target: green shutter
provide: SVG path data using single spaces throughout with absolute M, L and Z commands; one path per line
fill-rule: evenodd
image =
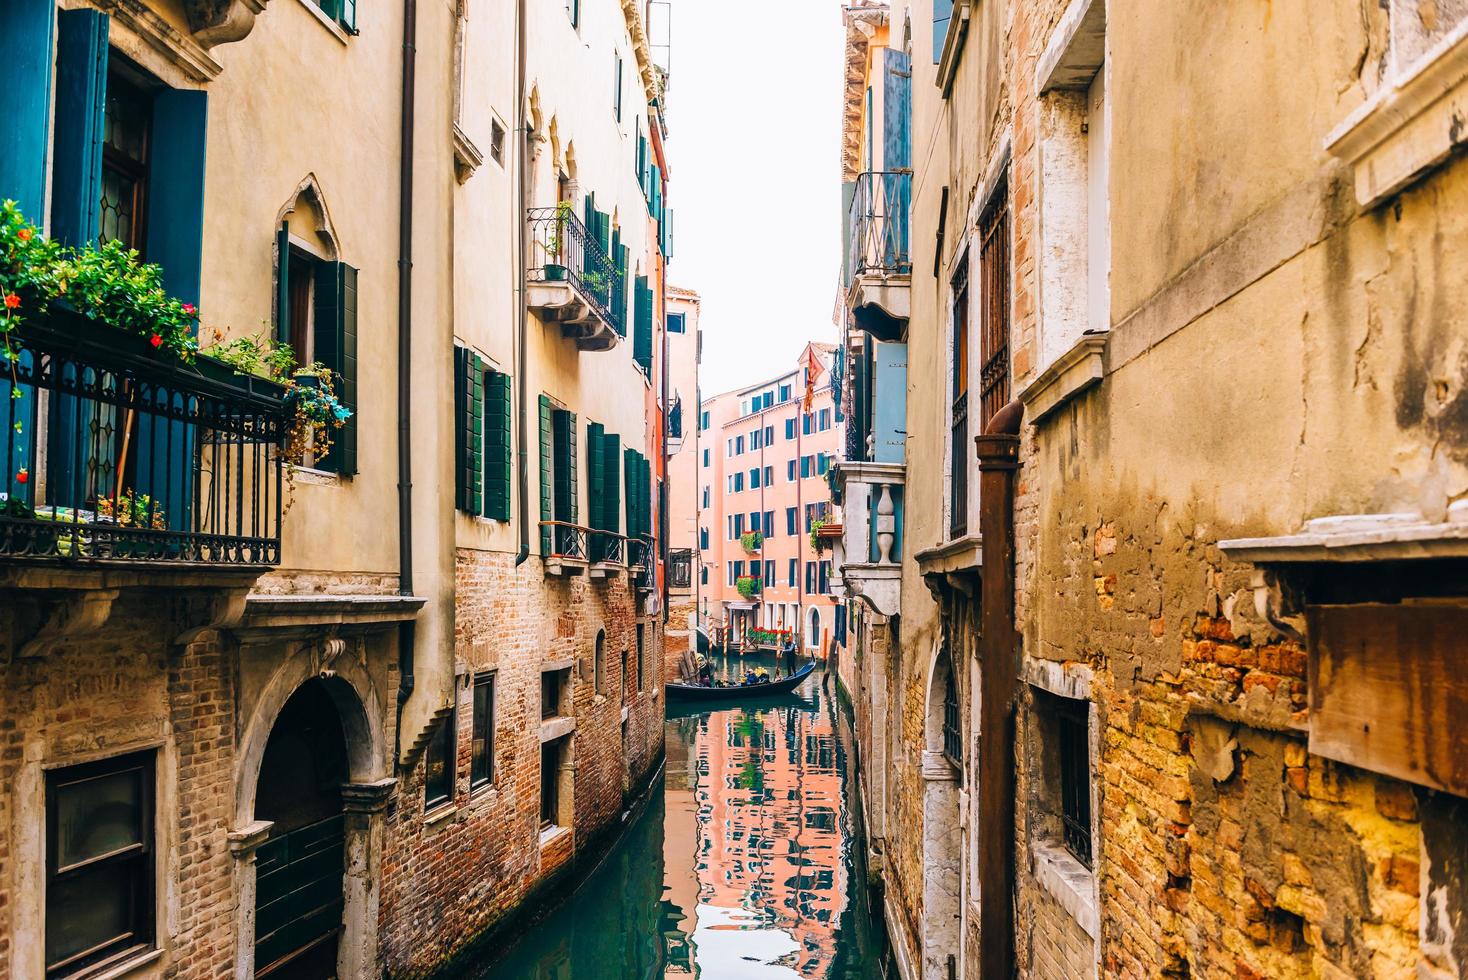
M 602 455 L 604 470 L 602 476 L 603 496 L 601 506 L 601 511 L 605 530 L 619 532 L 621 523 L 621 468 L 620 463 L 621 457 L 620 436 L 608 433 L 603 435 L 603 444 Z
M 290 330 L 289 243 L 289 229 L 288 222 L 282 221 L 277 233 L 277 295 L 276 299 L 277 313 L 276 338 L 281 344 L 288 344 L 290 340 Z
M 510 490 L 512 478 L 511 435 L 512 395 L 509 375 L 496 371 L 486 371 L 484 384 L 485 396 L 483 455 L 484 463 L 484 516 L 501 521 L 510 521 Z
M 542 393 L 539 397 L 539 406 L 540 518 L 542 522 L 553 520 L 552 497 L 552 410 L 549 397 Z M 541 526 L 541 550 L 543 555 L 548 555 L 550 551 L 551 536 L 549 528 Z
M 639 505 L 642 535 L 647 536 L 652 533 L 651 506 L 651 473 L 650 460 L 645 457 L 640 457 L 641 472 L 639 481 L 641 494 Z
M 593 529 L 601 529 L 603 525 L 604 501 L 604 427 L 599 423 L 589 423 L 587 429 L 588 515 L 587 526 Z M 591 561 L 601 561 L 605 550 L 600 536 L 592 536 L 588 542 L 589 557 Z
M 482 361 L 475 353 L 465 348 L 455 348 L 455 395 L 456 505 L 459 509 L 476 516 L 484 511 L 484 370 Z
M 635 538 L 637 534 L 636 509 L 637 489 L 637 453 L 632 449 L 628 448 L 623 453 L 625 489 L 626 524 L 625 533 L 628 538 Z
M 571 523 L 579 523 L 579 500 L 577 472 L 578 467 L 577 428 L 577 417 L 575 413 L 566 412 L 567 422 L 566 426 L 567 442 L 563 453 L 567 466 L 567 477 L 569 488 L 569 515 L 566 519 Z
M 342 427 L 334 430 L 332 447 L 321 468 L 346 476 L 358 472 L 357 444 L 358 420 L 357 310 L 358 270 L 344 263 L 320 263 L 315 276 L 316 357 L 332 372 L 336 397 L 352 414 Z
M 340 0 L 339 22 L 347 32 L 353 35 L 357 34 L 356 17 L 357 0 Z
M 637 276 L 635 282 L 635 310 L 633 358 L 650 379 L 652 375 L 652 348 L 653 294 L 647 283 L 647 276 Z
M 554 513 L 555 520 L 574 524 L 578 521 L 576 440 L 576 415 L 568 411 L 558 410 L 552 412 Z

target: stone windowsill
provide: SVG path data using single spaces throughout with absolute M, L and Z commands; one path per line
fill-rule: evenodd
M 540 832 L 538 844 L 543 849 L 553 843 L 561 837 L 570 833 L 570 828 L 557 825 L 553 825 L 544 829 Z
M 162 958 L 163 952 L 162 948 L 153 948 L 142 951 L 103 971 L 88 976 L 88 980 L 121 980 L 157 963 Z
M 1326 151 L 1354 166 L 1356 197 L 1363 207 L 1375 206 L 1448 158 L 1463 141 L 1461 120 L 1468 115 L 1468 20 L 1463 21 L 1410 67 L 1390 80 L 1325 138 Z
M 1051 841 L 1040 839 L 1031 842 L 1031 871 L 1039 885 L 1065 909 L 1085 932 L 1093 938 L 1097 936 L 1099 919 L 1096 901 L 1094 872 L 1083 865 L 1061 845 Z
M 977 534 L 968 534 L 917 553 L 914 557 L 922 574 L 938 574 L 981 569 L 982 563 L 981 537 Z
M 576 727 L 576 719 L 568 716 L 553 716 L 542 721 L 539 730 L 539 742 L 545 743 L 572 733 Z
M 291 464 L 293 478 L 302 485 L 319 486 L 340 486 L 342 482 L 341 475 L 310 467 Z M 303 3 L 309 0 L 302 0 Z
M 441 825 L 455 817 L 460 808 L 450 802 L 444 802 L 424 814 L 424 828 L 433 828 Z
M 1262 537 L 1227 539 L 1219 542 L 1219 548 L 1231 558 L 1256 563 L 1349 562 L 1459 557 L 1468 557 L 1468 501 L 1460 501 L 1449 508 L 1446 522 L 1433 522 L 1418 514 L 1406 513 L 1336 516 L 1309 520 L 1301 533 Z
M 1064 405 L 1100 383 L 1105 375 L 1105 355 L 1109 332 L 1088 332 L 1074 345 L 1041 372 L 1018 396 L 1025 406 L 1026 414 L 1031 424 L 1037 425 L 1054 414 Z

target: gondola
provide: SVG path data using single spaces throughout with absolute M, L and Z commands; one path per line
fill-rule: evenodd
M 799 686 L 814 671 L 815 663 L 809 662 L 798 669 L 790 676 L 769 682 L 712 687 L 671 682 L 665 686 L 669 700 L 736 700 L 787 693 Z

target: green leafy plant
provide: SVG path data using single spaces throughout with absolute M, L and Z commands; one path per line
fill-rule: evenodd
M 824 550 L 825 544 L 823 540 L 820 536 L 821 529 L 828 525 L 829 521 L 824 518 L 817 518 L 811 522 L 810 535 L 810 543 L 813 550 L 820 551 Z
M 129 488 L 115 499 L 101 496 L 96 503 L 99 517 L 110 520 L 123 527 L 150 528 L 157 530 L 167 530 L 167 521 L 163 507 L 146 494 L 137 494 Z
M 779 647 L 784 645 L 791 635 L 791 631 L 782 629 L 751 628 L 747 630 L 746 637 L 749 642 L 756 645 L 766 645 Z
M 742 546 L 746 552 L 753 553 L 759 550 L 763 544 L 764 538 L 762 532 L 756 531 L 742 533 L 740 540 Z
M 761 580 L 755 576 L 739 576 L 736 581 L 736 588 L 740 596 L 746 599 L 750 599 L 761 591 Z

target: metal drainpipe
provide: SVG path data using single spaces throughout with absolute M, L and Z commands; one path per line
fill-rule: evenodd
M 671 560 L 667 539 L 670 529 L 668 505 L 671 494 L 669 467 L 670 455 L 668 446 L 670 402 L 670 340 L 667 328 L 668 317 L 667 298 L 668 260 L 666 254 L 662 258 L 660 285 L 662 317 L 662 371 L 661 384 L 663 411 L 663 430 L 661 444 L 663 491 L 660 495 L 658 529 L 662 537 L 659 550 Z M 662 596 L 662 620 L 665 630 L 670 619 L 669 612 L 670 591 L 669 566 L 665 561 L 661 586 Z
M 417 0 L 405 0 L 402 51 L 398 289 L 398 405 L 399 590 L 402 595 L 413 595 L 411 483 L 411 407 L 413 170 L 415 113 L 416 26 Z M 399 624 L 399 683 L 395 731 L 396 755 L 401 749 L 401 723 L 403 708 L 414 689 L 414 664 L 415 622 L 405 621 Z
M 1015 548 L 1013 510 L 1023 404 L 1015 399 L 998 411 L 975 441 L 980 473 L 980 525 L 983 579 L 980 603 L 979 659 L 982 673 L 979 728 L 981 735 L 978 765 L 978 798 L 981 802 L 981 825 L 988 828 L 979 840 L 979 891 L 984 897 L 980 913 L 980 978 L 1010 978 L 1013 969 L 1014 821 L 1014 771 L 1015 707 L 1019 673 L 1019 654 L 1015 618 Z
M 516 85 L 516 168 L 515 172 L 518 209 L 514 217 L 517 228 L 516 282 L 511 294 L 516 306 L 517 333 L 514 353 L 517 382 L 516 454 L 519 505 L 518 520 L 519 549 L 514 564 L 517 569 L 530 555 L 529 530 L 528 425 L 527 337 L 528 311 L 525 296 L 527 269 L 526 216 L 528 212 L 527 159 L 532 135 L 529 131 L 525 107 L 526 55 L 526 0 L 517 0 Z

